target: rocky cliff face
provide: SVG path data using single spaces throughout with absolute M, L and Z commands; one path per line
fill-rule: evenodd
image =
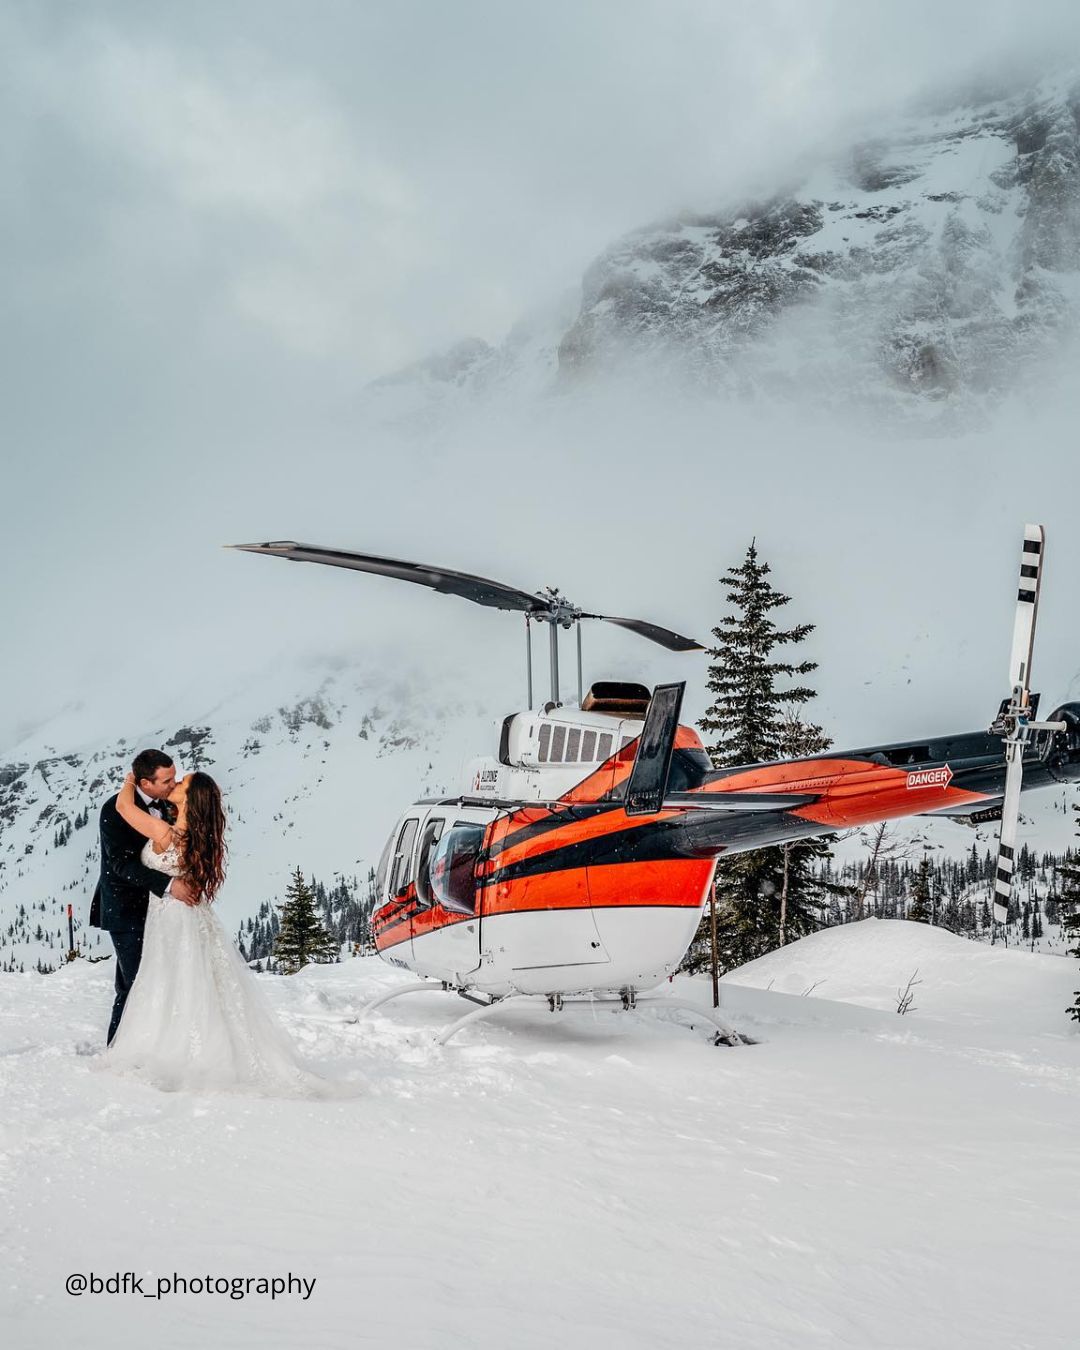
M 1063 82 L 1031 94 L 907 120 L 888 138 L 861 145 L 837 164 L 822 166 L 793 192 L 710 216 L 687 216 L 630 234 L 599 258 L 585 278 L 582 311 L 559 345 L 560 375 L 566 380 L 630 362 L 672 360 L 700 381 L 759 391 L 788 387 L 874 401 L 897 395 L 926 402 L 993 396 L 1014 386 L 1017 375 L 1075 328 L 1080 285 L 1080 83 Z
M 907 118 L 807 173 L 803 182 L 770 198 L 707 214 L 689 214 L 635 231 L 615 243 L 586 271 L 577 317 L 527 350 L 537 382 L 558 390 L 613 373 L 675 375 L 708 389 L 770 399 L 792 396 L 835 405 L 866 404 L 898 414 L 939 420 L 943 414 L 970 414 L 1021 385 L 1076 331 L 1080 289 L 1080 78 L 1055 78 L 1021 94 L 986 96 Z M 454 369 L 455 390 L 486 393 L 522 366 L 522 351 L 510 344 Z M 429 398 L 433 370 L 424 370 Z

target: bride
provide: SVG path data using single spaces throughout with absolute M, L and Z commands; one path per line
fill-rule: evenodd
M 259 983 L 226 932 L 211 905 L 224 880 L 225 823 L 220 790 L 210 775 L 195 771 L 177 783 L 169 798 L 178 812 L 172 826 L 136 806 L 134 776 L 128 773 L 116 804 L 122 818 L 147 839 L 140 858 L 145 866 L 186 879 L 201 898 L 195 905 L 183 904 L 169 897 L 150 896 L 141 962 L 114 1039 L 99 1061 L 100 1067 L 136 1075 L 163 1089 L 242 1089 L 274 1095 L 317 1097 L 347 1095 L 346 1084 L 328 1081 L 304 1066 L 289 1036 L 276 1018 Z

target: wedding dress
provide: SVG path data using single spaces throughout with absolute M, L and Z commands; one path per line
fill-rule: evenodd
M 173 898 L 150 896 L 140 965 L 115 1036 L 98 1063 L 100 1067 L 133 1074 L 165 1090 L 198 1089 L 240 1090 L 275 1096 L 328 1097 L 356 1095 L 357 1085 L 328 1080 L 305 1067 L 289 1036 L 276 1017 L 259 982 L 224 929 L 211 904 L 201 901 L 192 907 Z M 181 865 L 175 845 L 158 855 L 148 840 L 140 858 L 144 865 L 176 877 Z

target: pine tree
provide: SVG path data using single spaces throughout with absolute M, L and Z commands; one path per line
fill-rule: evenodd
M 931 923 L 932 903 L 930 879 L 931 866 L 929 857 L 924 855 L 920 863 L 911 894 L 911 902 L 907 918 L 916 922 Z
M 1063 933 L 1075 941 L 1075 945 L 1067 949 L 1069 955 L 1080 957 L 1080 914 L 1063 918 L 1062 925 Z M 1074 1004 L 1067 1009 L 1068 1015 L 1076 1021 L 1080 1023 L 1080 990 L 1076 990 Z
M 1080 903 L 1080 860 L 1071 852 L 1057 869 L 1057 875 L 1060 882 L 1060 888 L 1057 897 L 1063 922 L 1066 917 L 1074 915 L 1076 908 Z M 1074 822 L 1076 831 L 1080 834 L 1080 806 L 1074 804 L 1072 808 L 1079 818 Z
M 1064 935 L 1075 941 L 1075 945 L 1068 949 L 1068 954 L 1080 957 L 1080 914 L 1076 914 L 1075 907 L 1080 901 L 1080 866 L 1076 865 L 1074 857 L 1067 862 L 1058 867 L 1058 875 L 1061 885 L 1059 900 L 1062 930 Z M 1080 990 L 1076 991 L 1074 1004 L 1067 1009 L 1068 1015 L 1080 1023 Z M 1073 811 L 1080 816 L 1080 806 L 1073 804 Z M 1080 819 L 1076 823 L 1077 832 L 1080 832 Z
M 771 614 L 789 603 L 790 597 L 775 590 L 768 579 L 772 568 L 760 561 L 753 541 L 741 566 L 729 570 L 720 581 L 728 588 L 726 599 L 734 608 L 712 631 L 716 640 L 707 685 L 716 698 L 698 725 L 713 737 L 708 749 L 716 768 L 816 754 L 832 744 L 820 726 L 803 719 L 802 709 L 817 693 L 798 681 L 817 668 L 814 662 L 773 661 L 775 648 L 800 644 L 814 629 L 809 623 L 782 630 L 774 622 Z M 817 839 L 755 850 L 718 861 L 716 876 L 720 962 L 724 970 L 741 965 L 816 927 L 815 905 L 825 891 L 836 889 L 820 877 L 821 865 L 829 856 L 827 844 Z M 699 952 L 709 939 L 703 930 L 694 946 Z
M 786 705 L 800 707 L 816 696 L 814 690 L 797 684 L 786 688 L 778 688 L 778 680 L 804 676 L 817 668 L 815 662 L 788 663 L 768 660 L 776 647 L 801 643 L 813 630 L 815 625 L 803 624 L 787 630 L 778 629 L 770 617 L 771 612 L 788 604 L 791 598 L 775 590 L 767 579 L 772 570 L 767 563 L 759 563 L 755 542 L 750 544 L 742 567 L 730 569 L 720 581 L 729 588 L 726 598 L 737 613 L 725 616 L 712 632 L 718 644 L 708 652 L 714 661 L 709 670 L 708 687 L 717 696 L 699 724 L 703 731 L 715 733 L 714 743 L 706 747 L 717 768 L 773 760 L 782 756 Z M 822 736 L 821 728 L 805 724 L 806 737 Z
M 315 911 L 315 896 L 298 866 L 290 880 L 284 904 L 276 907 L 281 911 L 281 921 L 273 949 L 273 954 L 287 974 L 294 974 L 310 962 L 325 963 L 334 961 L 338 954 L 338 943 L 324 928 Z

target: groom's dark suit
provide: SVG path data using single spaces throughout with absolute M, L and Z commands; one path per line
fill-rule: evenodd
M 115 998 L 107 1038 L 110 1044 L 120 1023 L 127 996 L 136 976 L 141 958 L 149 894 L 163 895 L 171 880 L 167 874 L 144 866 L 139 858 L 147 839 L 123 820 L 116 808 L 117 795 L 105 801 L 100 814 L 101 875 L 91 903 L 89 924 L 109 931 L 116 953 Z M 147 810 L 136 793 L 136 805 Z

